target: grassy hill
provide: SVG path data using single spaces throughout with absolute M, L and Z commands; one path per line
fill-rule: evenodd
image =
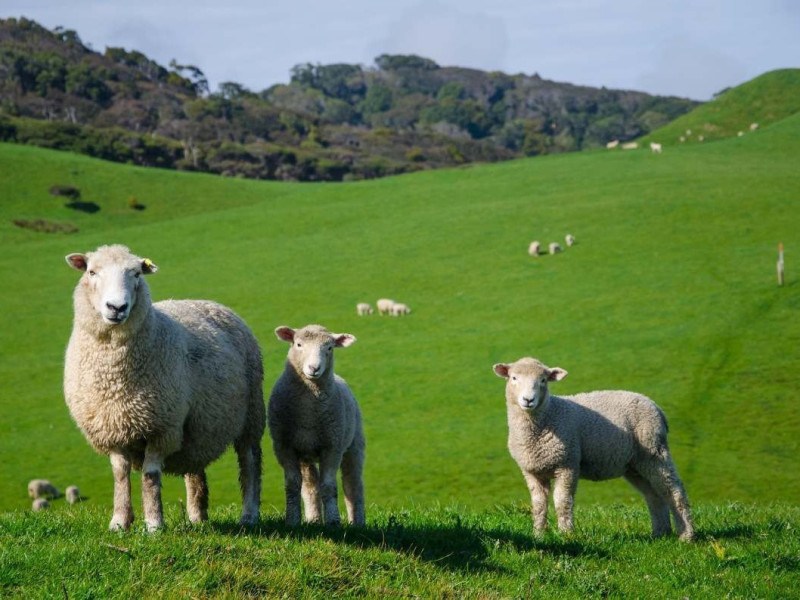
M 110 507 L 111 477 L 106 458 L 94 455 L 68 416 L 61 390 L 63 353 L 71 326 L 71 293 L 77 278 L 62 256 L 110 242 L 121 242 L 158 263 L 160 271 L 149 280 L 154 298 L 206 297 L 229 304 L 248 321 L 263 345 L 267 391 L 280 371 L 287 348 L 271 334 L 276 325 L 316 322 L 357 335 L 358 343 L 340 353 L 336 368 L 349 381 L 362 405 L 368 442 L 366 477 L 368 503 L 383 507 L 460 503 L 476 508 L 527 501 L 526 486 L 507 452 L 503 382 L 491 373 L 492 363 L 532 355 L 571 372 L 553 391 L 564 393 L 600 388 L 630 388 L 654 397 L 670 418 L 672 448 L 692 501 L 796 501 L 799 493 L 797 392 L 800 290 L 794 258 L 800 243 L 800 173 L 795 162 L 800 150 L 800 114 L 741 137 L 709 145 L 683 145 L 658 156 L 645 152 L 589 152 L 338 185 L 259 182 L 130 167 L 29 147 L 0 144 L 0 265 L 5 283 L 0 290 L 0 424 L 0 512 L 29 507 L 24 485 L 31 477 L 48 477 L 61 487 L 77 483 L 93 505 Z M 230 453 L 209 471 L 213 518 L 220 506 L 238 500 L 234 461 Z M 597 502 L 641 502 L 625 484 L 580 484 L 578 507 Z M 414 312 L 406 318 L 356 317 L 355 304 L 384 296 L 408 302 Z M 282 477 L 265 440 L 264 508 L 282 507 Z M 72 210 L 47 191 L 55 184 L 79 187 L 82 201 L 101 207 L 93 214 Z M 44 234 L 13 226 L 14 219 L 42 219 L 75 225 L 77 234 Z M 561 241 L 570 232 L 579 242 L 559 256 L 528 257 L 529 241 Z M 787 285 L 778 289 L 774 270 L 778 241 L 787 245 Z M 165 502 L 173 507 L 183 493 L 181 480 L 166 481 Z M 131 210 L 131 196 L 146 209 Z
M 642 138 L 642 142 L 656 141 L 669 146 L 681 143 L 680 137 L 685 137 L 685 143 L 699 143 L 698 136 L 703 136 L 705 142 L 738 136 L 739 132 L 750 134 L 750 124 L 755 123 L 762 127 L 778 122 L 800 111 L 800 69 L 782 69 L 766 73 L 734 88 L 724 91 L 711 102 L 702 105 Z M 692 131 L 691 135 L 686 134 L 687 130 Z

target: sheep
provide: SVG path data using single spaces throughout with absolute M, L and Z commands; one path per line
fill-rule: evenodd
M 69 254 L 66 263 L 83 273 L 74 291 L 74 322 L 65 357 L 64 394 L 71 416 L 91 446 L 98 452 L 109 456 L 114 478 L 113 514 L 108 528 L 127 531 L 134 519 L 130 495 L 130 469 L 142 471 L 142 502 L 146 529 L 151 532 L 164 527 L 161 493 L 161 472 L 184 476 L 187 497 L 187 511 L 190 522 L 207 521 L 208 497 L 205 469 L 233 443 L 238 459 L 242 504 L 241 525 L 253 525 L 258 521 L 261 484 L 261 441 L 266 421 L 262 389 L 263 369 L 259 344 L 246 324 L 227 307 L 205 300 L 170 300 L 153 303 L 144 276 L 156 273 L 158 268 L 151 260 L 133 255 L 125 245 L 110 245 L 85 254 Z
M 680 136 L 679 139 L 680 143 L 685 143 L 686 139 L 684 136 Z
M 376 306 L 380 315 L 385 315 L 391 313 L 391 309 L 394 304 L 393 300 L 385 298 L 382 298 L 376 301 Z
M 619 140 L 612 140 L 607 143 L 606 146 L 607 149 L 616 149 L 619 144 Z
M 757 130 L 759 126 L 759 124 L 755 122 L 750 124 L 749 128 L 751 132 Z
M 661 152 L 662 154 L 662 145 L 659 143 L 651 142 L 650 145 L 651 152 L 660 154 Z
M 625 150 L 636 149 L 638 148 L 638 143 L 636 142 L 628 142 L 621 145 L 621 148 Z
M 365 525 L 365 504 L 362 474 L 365 455 L 365 441 L 359 407 L 345 380 L 334 373 L 333 349 L 352 345 L 357 340 L 352 334 L 332 333 L 322 326 L 313 324 L 297 330 L 282 325 L 274 330 L 278 339 L 291 344 L 284 369 L 272 389 L 268 405 L 268 420 L 275 456 L 284 470 L 286 506 L 285 521 L 288 526 L 297 526 L 300 522 L 300 496 L 303 502 L 306 522 L 320 522 L 323 515 L 325 525 L 337 525 L 341 522 L 337 504 L 337 471 L 341 468 L 348 522 L 357 525 Z
M 59 498 L 61 495 L 59 491 L 49 480 L 43 479 L 33 479 L 28 484 L 27 489 L 29 498 L 33 499 L 46 498 Z
M 687 129 L 685 133 L 686 136 L 689 137 L 692 135 L 692 131 L 691 129 Z
M 566 245 L 570 247 L 574 245 L 575 243 L 575 239 L 573 235 L 568 233 L 565 237 L 565 239 Z
M 32 507 L 32 511 L 37 512 L 43 511 L 49 509 L 50 505 L 49 501 L 44 498 L 38 498 L 33 500 Z
M 549 244 L 549 248 L 548 248 L 550 256 L 551 255 L 553 255 L 562 251 L 561 245 L 556 242 L 553 242 Z
M 703 142 L 705 138 L 704 139 L 704 135 L 698 135 L 698 140 L 699 142 Z
M 356 307 L 358 316 L 364 316 L 373 314 L 373 310 L 370 304 L 361 302 L 363 303 L 358 303 Z
M 67 487 L 65 491 L 65 495 L 66 499 L 69 504 L 75 504 L 81 501 L 81 498 L 79 488 L 76 486 L 72 485 Z
M 547 506 L 551 480 L 555 480 L 553 494 L 559 529 L 564 532 L 572 532 L 574 498 L 579 478 L 599 481 L 623 476 L 645 497 L 651 517 L 653 535 L 657 537 L 671 533 L 669 510 L 671 509 L 679 538 L 690 541 L 694 533 L 688 500 L 667 446 L 667 421 L 663 413 L 653 401 L 640 394 L 627 391 L 598 391 L 562 397 L 549 395 L 548 382 L 564 380 L 568 372 L 558 367 L 550 368 L 534 358 L 524 357 L 513 363 L 497 363 L 493 368 L 496 375 L 507 380 L 505 390 L 509 431 L 508 450 L 522 471 L 531 495 L 534 533 L 542 533 L 547 528 Z
M 394 303 L 391 309 L 391 315 L 397 317 L 405 315 L 410 314 L 411 310 L 406 304 L 402 303 Z
M 744 132 L 740 130 L 740 131 L 737 132 L 737 137 L 742 137 L 744 136 Z
M 538 241 L 532 241 L 529 245 L 528 251 L 529 255 L 534 256 L 538 256 L 540 252 L 540 242 Z

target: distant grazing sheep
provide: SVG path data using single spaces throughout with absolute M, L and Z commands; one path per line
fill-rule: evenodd
M 636 142 L 628 142 L 621 145 L 621 148 L 625 150 L 636 149 L 638 148 L 638 143 Z
M 373 314 L 373 310 L 370 304 L 366 303 L 358 303 L 356 309 L 357 307 L 357 314 L 360 316 L 364 316 Z
M 290 526 L 299 525 L 301 515 L 300 499 L 302 494 L 306 522 L 320 522 L 322 515 L 326 525 L 341 523 L 337 502 L 337 472 L 341 466 L 345 501 L 349 523 L 357 525 L 365 525 L 365 505 L 362 474 L 365 455 L 365 441 L 359 407 L 346 381 L 334 373 L 334 348 L 349 347 L 357 339 L 348 333 L 332 333 L 320 325 L 309 325 L 299 330 L 284 326 L 275 329 L 277 338 L 291 344 L 284 370 L 272 388 L 268 406 L 269 424 L 275 455 L 283 468 L 286 499 L 286 523 Z
M 72 485 L 67 487 L 65 491 L 65 495 L 66 499 L 69 504 L 74 504 L 80 501 L 81 499 L 79 488 L 76 486 Z
M 651 142 L 650 144 L 650 148 L 653 153 L 662 153 L 662 145 L 659 143 Z
M 570 247 L 574 245 L 575 243 L 575 237 L 571 234 L 566 234 L 565 239 L 566 245 Z
M 382 298 L 376 301 L 376 306 L 378 311 L 380 315 L 386 315 L 391 313 L 391 309 L 395 301 L 386 298 Z
M 405 315 L 410 314 L 411 310 L 406 304 L 402 303 L 394 303 L 391 309 L 391 315 L 397 317 Z
M 243 507 L 240 524 L 253 526 L 258 520 L 261 483 L 261 439 L 266 424 L 262 390 L 262 359 L 257 340 L 244 322 L 228 308 L 213 302 L 200 300 L 170 300 L 153 303 L 144 276 L 157 272 L 154 262 L 134 255 L 124 245 L 100 246 L 94 253 L 67 255 L 68 264 L 83 273 L 74 291 L 74 325 L 66 353 L 64 381 L 65 396 L 71 415 L 95 451 L 109 455 L 114 477 L 114 509 L 109 528 L 128 530 L 134 518 L 130 495 L 130 469 L 142 470 L 142 497 L 145 525 L 149 532 L 162 527 L 161 471 L 185 476 L 188 520 L 194 522 L 207 520 L 208 490 L 205 469 L 233 443 L 238 458 Z
M 606 146 L 607 149 L 616 149 L 619 144 L 619 140 L 612 140 L 607 143 Z
M 687 129 L 685 133 L 686 136 L 688 137 L 692 135 L 692 131 L 691 129 Z
M 32 510 L 35 512 L 43 511 L 49 508 L 50 504 L 48 500 L 44 498 L 38 498 L 33 501 L 32 506 Z
M 540 252 L 540 242 L 538 241 L 532 241 L 529 245 L 528 251 L 529 255 L 534 256 L 538 256 Z
M 563 397 L 549 395 L 548 383 L 562 380 L 568 373 L 559 367 L 549 368 L 536 359 L 526 357 L 509 364 L 494 364 L 494 374 L 506 379 L 506 401 L 509 432 L 508 449 L 522 471 L 531 495 L 533 524 L 537 533 L 547 528 L 548 494 L 554 479 L 553 494 L 559 529 L 567 532 L 573 530 L 573 502 L 579 479 L 600 480 L 624 477 L 644 496 L 650 511 L 653 535 L 657 537 L 671 533 L 670 510 L 680 539 L 690 540 L 694 533 L 688 500 L 669 451 L 667 441 L 667 422 L 663 413 L 653 401 L 643 395 L 626 391 L 598 391 Z
M 560 245 L 556 242 L 553 242 L 549 244 L 549 248 L 548 248 L 550 256 L 551 255 L 553 255 L 562 251 L 562 249 Z
M 749 127 L 750 131 L 754 131 L 759 128 L 759 124 L 755 122 L 753 123 L 751 123 Z
M 737 137 L 741 137 L 744 136 L 744 132 L 743 131 L 738 131 L 737 136 Z
M 29 482 L 27 487 L 29 498 L 33 499 L 44 498 L 57 498 L 61 495 L 59 491 L 49 480 L 43 479 L 34 479 Z
M 684 136 L 681 136 L 680 135 L 679 140 L 681 143 L 685 143 L 686 139 Z
M 704 140 L 704 136 L 702 135 L 698 135 L 698 140 L 699 142 L 703 142 Z

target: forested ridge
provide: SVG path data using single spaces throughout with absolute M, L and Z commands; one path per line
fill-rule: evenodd
M 83 43 L 77 32 L 57 27 L 51 31 L 26 18 L 0 20 L 0 140 L 74 151 L 118 162 L 264 179 L 323 181 L 370 178 L 425 169 L 579 150 L 600 146 L 613 139 L 626 140 L 644 135 L 692 109 L 699 103 L 683 98 L 653 96 L 640 92 L 587 87 L 545 80 L 538 76 L 441 66 L 429 59 L 413 55 L 380 55 L 371 66 L 348 64 L 300 64 L 291 69 L 290 80 L 255 92 L 235 82 L 223 82 L 212 92 L 199 65 L 159 64 L 138 51 L 109 46 L 101 54 Z

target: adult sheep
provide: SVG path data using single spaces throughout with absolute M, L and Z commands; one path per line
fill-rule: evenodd
M 549 244 L 548 249 L 550 255 L 553 255 L 562 251 L 562 247 L 557 242 L 553 242 Z
M 650 512 L 653 536 L 658 537 L 670 533 L 670 510 L 680 539 L 689 540 L 693 537 L 693 527 L 688 500 L 667 446 L 667 423 L 664 414 L 654 402 L 641 394 L 625 391 L 599 391 L 563 397 L 549 395 L 548 382 L 562 380 L 568 373 L 559 367 L 549 368 L 534 358 L 522 358 L 515 362 L 494 364 L 494 372 L 507 380 L 505 390 L 509 431 L 508 449 L 523 473 L 531 495 L 533 524 L 536 532 L 546 530 L 548 498 L 551 481 L 555 479 L 554 502 L 560 531 L 573 530 L 573 504 L 579 478 L 598 480 L 624 477 L 644 496 Z
M 376 305 L 378 311 L 380 315 L 385 315 L 391 313 L 392 306 L 394 305 L 394 300 L 386 298 L 382 298 L 377 300 Z
M 538 256 L 540 252 L 541 245 L 539 241 L 533 240 L 529 245 L 528 251 L 529 255 L 534 256 Z
M 110 245 L 86 254 L 71 254 L 66 257 L 68 264 L 83 273 L 74 291 L 74 325 L 66 352 L 64 383 L 65 399 L 73 418 L 94 450 L 109 456 L 114 478 L 114 507 L 109 529 L 128 529 L 134 518 L 130 495 L 130 469 L 142 470 L 142 502 L 146 529 L 152 531 L 162 527 L 161 472 L 185 476 L 188 518 L 193 522 L 207 520 L 208 492 L 205 470 L 232 442 L 238 457 L 242 505 L 241 525 L 252 525 L 258 521 L 261 483 L 261 440 L 266 423 L 262 389 L 262 360 L 258 343 L 246 324 L 231 310 L 217 303 L 200 300 L 171 300 L 152 303 L 144 276 L 157 272 L 155 263 L 132 254 L 124 245 Z
M 348 333 L 332 333 L 320 325 L 309 325 L 299 330 L 284 326 L 275 329 L 276 336 L 290 345 L 284 370 L 273 387 L 268 405 L 269 425 L 275 455 L 284 470 L 286 505 L 285 521 L 290 527 L 300 524 L 300 502 L 301 494 L 307 522 L 319 522 L 323 515 L 325 525 L 340 524 L 337 500 L 337 471 L 341 468 L 348 522 L 357 525 L 365 524 L 365 507 L 362 472 L 365 455 L 365 440 L 359 407 L 347 383 L 334 372 L 334 348 L 351 346 L 357 339 Z

